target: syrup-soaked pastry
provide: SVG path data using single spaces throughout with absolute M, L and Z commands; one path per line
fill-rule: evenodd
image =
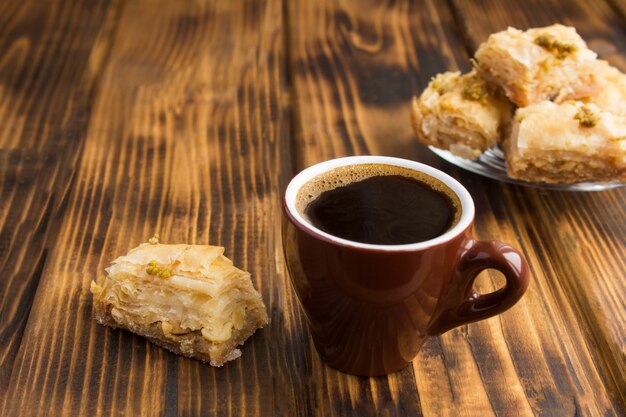
M 597 181 L 626 180 L 626 117 L 600 108 L 592 103 L 570 101 L 559 104 L 545 101 L 516 110 L 511 136 L 505 143 L 504 147 L 507 158 L 508 176 L 528 181 L 552 183 L 571 183 L 585 181 Z
M 418 138 L 425 144 L 448 150 L 457 155 L 469 159 L 475 159 L 485 150 L 496 144 L 507 127 L 512 115 L 512 106 L 496 88 L 488 84 L 473 71 L 463 75 L 458 72 L 448 72 L 436 75 L 419 97 L 414 99 L 412 109 L 413 128 Z
M 561 101 L 566 97 L 570 99 L 578 99 L 592 94 L 602 87 L 604 81 L 594 73 L 594 65 L 597 55 L 587 47 L 585 42 L 572 27 L 557 24 L 549 26 L 522 31 L 512 28 L 490 35 L 487 41 L 480 45 L 475 55 L 475 67 L 483 78 L 501 87 L 512 102 L 521 107 L 545 100 Z
M 626 116 L 626 75 L 618 69 L 608 64 L 608 62 L 598 59 L 594 65 L 594 72 L 596 76 L 604 81 L 604 85 L 599 91 L 584 98 L 584 101 L 593 103 L 602 109 L 619 115 Z
M 261 297 L 253 286 L 248 273 L 237 268 L 223 254 L 225 248 L 205 245 L 161 244 L 154 238 L 147 243 L 142 244 L 125 255 L 115 259 L 110 267 L 106 269 L 107 275 L 101 284 L 91 283 L 91 290 L 93 294 L 95 319 L 100 323 L 115 328 L 122 328 L 145 337 L 154 343 L 176 353 L 218 366 L 242 355 L 238 347 L 259 328 L 268 323 L 268 316 Z

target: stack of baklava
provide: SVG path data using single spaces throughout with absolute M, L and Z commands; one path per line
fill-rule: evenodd
M 413 128 L 422 142 L 469 159 L 476 159 L 486 150 L 499 143 L 506 155 L 508 175 L 513 178 L 536 182 L 567 183 L 594 181 L 626 180 L 626 75 L 597 57 L 573 27 L 558 25 L 521 31 L 511 28 L 491 35 L 477 50 L 473 62 L 474 69 L 470 73 L 448 72 L 435 76 L 420 96 L 413 101 Z

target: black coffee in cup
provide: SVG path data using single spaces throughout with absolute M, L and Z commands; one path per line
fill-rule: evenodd
M 443 234 L 457 223 L 460 217 L 460 202 L 456 194 L 440 181 L 423 173 L 402 167 L 379 164 L 362 164 L 337 168 L 312 179 L 301 188 L 297 197 L 297 210 L 315 227 L 334 236 L 357 242 L 384 245 L 395 245 L 415 243 L 430 240 Z

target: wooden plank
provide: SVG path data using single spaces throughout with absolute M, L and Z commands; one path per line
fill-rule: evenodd
M 518 207 L 511 215 L 523 234 L 523 240 L 532 243 L 540 262 L 551 264 L 552 271 L 545 281 L 546 289 L 554 293 L 556 309 L 562 303 L 568 304 L 575 319 L 577 329 L 569 329 L 570 334 L 581 330 L 582 340 L 573 343 L 585 343 L 592 354 L 590 364 L 598 368 L 598 374 L 623 412 L 626 407 L 626 373 L 624 330 L 626 326 L 626 302 L 620 294 L 626 294 L 626 225 L 622 219 L 626 205 L 626 189 L 599 193 L 544 193 L 534 190 L 520 190 L 507 199 L 505 207 Z M 480 3 L 454 1 L 454 10 L 458 22 L 463 22 L 463 32 L 471 53 L 490 33 L 512 26 L 522 28 L 547 25 L 558 21 L 576 28 L 589 45 L 601 57 L 626 72 L 626 34 L 623 17 L 604 1 L 590 2 L 579 0 L 565 3 L 554 1 L 529 1 L 522 5 L 507 5 L 495 1 Z M 484 17 L 488 10 L 491 18 Z
M 606 0 L 608 4 L 612 7 L 615 13 L 621 18 L 623 22 L 626 22 L 626 0 Z
M 451 13 L 435 1 L 408 2 L 344 1 L 338 2 L 328 1 L 287 3 L 289 37 L 290 69 L 293 85 L 293 105 L 296 121 L 294 154 L 298 170 L 326 159 L 342 156 L 368 153 L 410 157 L 438 165 L 438 160 L 415 140 L 410 129 L 409 100 L 441 68 L 454 67 L 468 58 L 464 50 L 454 47 L 454 28 Z M 313 387 L 316 404 L 316 416 L 426 415 L 430 410 L 422 409 L 428 395 L 416 386 L 416 375 L 411 367 L 386 377 L 367 379 L 342 374 L 323 365 L 311 344 L 312 380 L 321 382 Z
M 343 1 L 335 5 L 330 2 L 302 2 L 287 5 L 289 10 L 289 49 L 297 122 L 296 131 L 297 145 L 294 150 L 297 168 L 301 168 L 329 158 L 370 152 L 398 156 L 415 153 L 435 163 L 436 158 L 416 142 L 405 121 L 410 119 L 409 108 L 405 105 L 428 81 L 433 74 L 443 68 L 468 68 L 467 54 L 457 46 L 453 19 L 447 9 L 436 2 L 424 1 L 415 3 L 404 1 L 392 4 L 372 0 L 358 3 Z M 392 114 L 393 121 L 385 121 Z
M 115 2 L 101 1 L 55 2 L 26 1 L 3 1 L 0 7 L 0 151 L 0 267 L 2 274 L 0 281 L 0 404 L 4 402 L 15 358 L 48 250 L 57 237 L 58 223 L 64 212 L 89 118 L 92 99 L 102 67 L 102 60 L 89 54 L 95 42 L 99 44 L 101 57 L 106 56 L 110 43 L 108 27 L 114 23 Z
M 284 67 L 281 1 L 196 2 L 145 1 L 128 1 L 123 8 L 110 57 L 93 110 L 85 145 L 56 246 L 50 251 L 9 386 L 8 402 L 0 415 L 36 415 L 50 413 L 66 415 L 232 415 L 307 415 L 312 404 L 300 376 L 305 374 L 309 353 L 300 345 L 302 323 L 282 273 L 278 239 L 279 180 L 289 173 Z M 172 354 L 126 332 L 109 330 L 92 321 L 89 282 L 100 278 L 110 261 L 159 231 L 163 242 L 209 243 L 225 246 L 227 255 L 240 267 L 250 270 L 256 287 L 260 289 L 271 314 L 271 325 L 254 335 L 243 347 L 243 357 L 218 369 Z
M 313 373 L 326 382 L 316 388 L 316 397 L 323 400 L 317 415 L 367 415 L 362 402 L 355 401 L 352 393 L 360 393 L 373 414 L 404 415 L 397 405 L 406 404 L 426 416 L 553 415 L 620 415 L 624 409 L 616 395 L 616 381 L 597 361 L 599 349 L 578 309 L 592 307 L 580 304 L 581 292 L 575 301 L 567 284 L 575 279 L 577 271 L 589 273 L 592 268 L 573 269 L 567 266 L 574 254 L 586 254 L 586 260 L 576 261 L 579 267 L 591 257 L 618 281 L 611 287 L 623 293 L 619 281 L 623 276 L 623 253 L 608 256 L 608 261 L 598 260 L 600 248 L 620 250 L 625 229 L 617 208 L 623 209 L 623 192 L 589 195 L 549 193 L 500 184 L 462 171 L 435 158 L 414 139 L 409 122 L 409 102 L 436 72 L 469 67 L 466 43 L 472 53 L 477 41 L 467 34 L 488 30 L 485 22 L 516 15 L 514 11 L 528 6 L 529 14 L 541 13 L 540 3 L 515 7 L 493 0 L 471 15 L 460 15 L 458 6 L 451 15 L 440 2 L 303 2 L 289 7 L 290 60 L 293 79 L 297 169 L 325 159 L 352 154 L 387 154 L 422 161 L 449 172 L 464 183 L 477 200 L 476 237 L 501 240 L 521 248 L 528 256 L 534 279 L 524 301 L 500 317 L 456 329 L 427 342 L 410 371 L 371 380 L 348 377 L 320 365 L 314 352 Z M 576 215 L 583 219 L 584 228 L 571 227 L 565 214 L 579 202 L 585 203 Z M 499 280 L 497 274 L 490 274 L 477 285 L 480 291 L 492 291 Z M 589 207 L 598 198 L 610 208 L 593 216 Z M 621 301 L 615 296 L 601 301 L 618 309 Z M 571 239 L 559 244 L 556 231 L 561 231 Z M 462 19 L 464 38 L 455 37 Z M 595 227 L 602 225 L 608 239 L 600 235 Z M 602 19 L 591 14 L 590 21 Z M 473 3 L 461 2 L 469 9 Z

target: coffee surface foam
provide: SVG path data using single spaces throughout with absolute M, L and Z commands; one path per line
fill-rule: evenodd
M 400 175 L 406 177 L 415 179 L 427 185 L 432 189 L 445 195 L 452 203 L 455 215 L 450 227 L 451 228 L 457 224 L 461 216 L 461 203 L 459 198 L 454 191 L 441 181 L 425 173 L 408 168 L 385 164 L 355 164 L 336 168 L 312 178 L 301 187 L 296 196 L 296 209 L 305 219 L 309 220 L 305 214 L 305 210 L 307 206 L 324 192 L 341 187 L 373 177 L 378 176 Z

